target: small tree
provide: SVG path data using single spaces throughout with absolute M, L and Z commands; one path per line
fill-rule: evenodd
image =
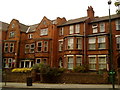
M 38 63 L 40 64 L 36 64 L 33 66 L 33 70 L 34 69 L 39 72 L 40 72 L 40 82 L 43 82 L 43 74 L 47 74 L 50 70 L 50 66 L 42 63 Z
M 118 7 L 117 11 L 116 9 L 117 14 L 120 14 L 120 0 L 116 0 L 116 2 L 114 3 L 116 7 Z

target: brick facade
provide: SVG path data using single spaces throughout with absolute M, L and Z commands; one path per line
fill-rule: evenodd
M 29 26 L 22 24 L 17 20 L 13 19 L 6 27 L 7 30 L 3 30 L 3 26 L 2 26 L 3 54 L 3 66 L 7 68 L 8 67 L 12 68 L 17 67 L 31 67 L 36 63 L 43 63 L 48 64 L 52 67 L 62 67 L 70 69 L 72 69 L 78 65 L 87 65 L 89 66 L 89 70 L 94 70 L 105 69 L 109 70 L 110 63 L 109 60 L 109 16 L 99 17 L 95 17 L 93 8 L 90 5 L 87 10 L 87 15 L 88 16 L 75 19 L 69 20 L 68 21 L 64 18 L 57 17 L 55 20 L 50 20 L 46 17 L 43 17 L 43 18 L 40 23 L 33 25 Z M 111 15 L 112 22 L 113 50 L 113 60 L 114 68 L 117 69 L 120 65 L 120 44 L 120 38 L 119 40 L 120 34 L 120 15 L 114 14 L 116 15 Z M 4 24 L 6 23 L 1 23 Z

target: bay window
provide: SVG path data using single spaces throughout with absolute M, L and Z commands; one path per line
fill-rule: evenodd
M 74 47 L 74 39 L 72 38 L 68 38 L 68 49 L 73 49 Z
M 73 69 L 73 57 L 68 57 L 68 69 Z
M 76 58 L 76 66 L 81 66 L 82 64 L 82 56 L 81 55 L 77 55 Z
M 76 38 L 76 48 L 78 49 L 82 49 L 82 38 Z

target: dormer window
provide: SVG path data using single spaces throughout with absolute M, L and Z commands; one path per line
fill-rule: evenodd
M 32 39 L 33 38 L 33 34 L 29 34 L 28 37 L 28 39 Z
M 16 37 L 15 36 L 15 32 L 11 31 L 13 32 L 10 32 L 10 38 Z
M 92 27 L 93 33 L 97 33 L 98 31 L 98 25 L 97 24 L 93 24 Z

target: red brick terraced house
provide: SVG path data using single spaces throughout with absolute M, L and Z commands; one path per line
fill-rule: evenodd
M 109 56 L 109 16 L 99 17 L 94 16 L 94 11 L 92 7 L 90 5 L 87 10 L 87 16 L 75 19 L 68 20 L 68 21 L 64 18 L 57 17 L 55 20 L 50 20 L 46 17 L 43 17 L 43 18 L 40 23 L 33 25 L 25 25 L 19 22 L 18 20 L 14 19 L 8 24 L 1 22 L 3 26 L 2 25 L 1 31 L 2 29 L 2 53 L 3 67 L 6 68 L 11 68 L 18 67 L 23 68 L 27 67 L 29 68 L 33 66 L 34 64 L 38 63 L 42 63 L 50 65 L 52 67 L 61 67 L 69 69 L 72 69 L 77 66 L 83 65 L 87 65 L 89 66 L 89 70 L 94 70 L 96 71 L 101 69 L 105 69 L 109 70 L 110 65 Z M 120 15 L 118 14 L 114 14 L 116 15 L 111 15 L 112 30 L 113 52 L 113 64 L 115 69 L 116 69 L 120 68 Z

